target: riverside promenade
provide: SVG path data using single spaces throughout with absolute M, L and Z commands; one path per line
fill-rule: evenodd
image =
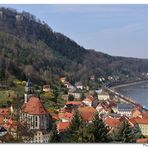
M 119 93 L 114 90 L 111 89 L 111 88 L 104 86 L 103 89 L 108 92 L 120 98 L 125 101 L 134 105 L 134 106 L 138 106 L 141 107 L 142 110 L 147 111 L 144 107 L 143 109 L 143 105 L 142 107 L 140 104 L 138 104 L 130 98 L 123 95 Z

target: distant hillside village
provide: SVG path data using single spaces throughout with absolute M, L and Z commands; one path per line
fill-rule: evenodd
M 88 86 L 83 86 L 80 81 L 74 85 L 70 84 L 66 79 L 66 77 L 61 77 L 59 81 L 67 88 L 67 92 L 61 95 L 62 105 L 58 108 L 55 107 L 59 104 L 56 102 L 52 107 L 52 109 L 46 104 L 48 99 L 51 99 L 51 92 L 53 91 L 50 87 L 50 85 L 43 85 L 41 92 L 46 96 L 46 100 L 42 98 L 42 95 L 38 95 L 35 91 L 35 88 L 31 80 L 27 81 L 24 87 L 24 98 L 21 99 L 21 103 L 17 102 L 18 100 L 11 104 L 0 108 L 0 143 L 42 143 L 83 142 L 95 142 L 100 143 L 105 142 L 122 143 L 148 143 L 148 111 L 142 109 L 142 107 L 138 105 L 134 105 L 130 103 L 126 100 L 110 92 L 103 88 L 98 90 L 90 90 Z

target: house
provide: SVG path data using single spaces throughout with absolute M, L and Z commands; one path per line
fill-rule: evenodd
M 122 103 L 123 104 L 119 103 L 117 105 L 117 113 L 121 114 L 121 116 L 124 116 L 131 117 L 132 113 L 132 111 L 134 107 L 132 104 Z
M 11 118 L 10 118 L 4 122 L 3 126 L 11 136 L 16 138 L 17 126 L 17 122 L 15 121 Z
M 140 130 L 142 135 L 147 136 L 148 136 L 148 119 L 137 117 L 135 118 L 131 118 L 129 119 L 129 123 L 133 126 L 137 126 Z
M 73 108 L 77 108 L 83 104 L 79 101 L 69 101 L 67 102 L 66 103 L 65 107 Z
M 72 120 L 73 114 L 68 112 L 62 112 L 58 114 L 59 119 L 63 122 L 70 122 Z
M 145 119 L 148 119 L 148 112 L 143 112 L 138 116 Z
M 45 92 L 49 92 L 50 90 L 50 85 L 43 85 L 43 91 Z
M 66 82 L 66 77 L 61 77 L 60 80 L 63 84 L 64 83 Z
M 86 106 L 88 107 L 79 107 L 78 110 L 79 115 L 81 116 L 84 121 L 89 122 L 93 122 L 91 121 L 95 118 L 94 117 L 96 114 L 97 113 L 96 109 L 92 108 L 94 107 L 90 107 Z
M 90 106 L 93 106 L 94 101 L 95 103 L 95 99 L 91 96 L 89 96 L 83 100 L 82 103 L 84 103 L 84 105 L 92 107 Z
M 106 91 L 101 91 L 98 95 L 98 100 L 100 101 L 105 100 L 109 100 L 110 98 L 110 97 L 109 93 L 105 92 Z
M 8 119 L 11 118 L 11 114 L 13 111 L 12 107 L 8 108 L 0 108 L 0 125 L 2 125 L 6 122 L 7 122 Z
M 104 121 L 105 124 L 108 128 L 110 134 L 113 134 L 119 131 L 123 123 L 123 121 L 127 120 L 126 119 L 121 117 L 119 118 L 114 118 L 110 116 L 108 116 Z
M 120 127 L 122 123 L 122 119 L 120 118 L 114 118 L 110 116 L 108 116 L 104 121 L 107 126 L 111 129 L 115 128 L 119 128 Z
M 68 89 L 71 90 L 75 90 L 75 87 L 71 84 L 68 82 L 64 82 L 64 86 Z
M 68 101 L 65 105 L 63 109 L 65 112 L 69 112 L 72 113 L 73 111 L 74 110 L 83 105 L 82 104 L 80 101 Z
M 7 116 L 11 115 L 11 108 L 0 108 L 0 115 Z
M 132 111 L 131 113 L 131 117 L 134 117 L 132 118 L 137 117 L 140 115 L 141 115 L 142 111 L 141 113 L 140 109 L 135 107 Z
M 97 105 L 96 109 L 101 119 L 102 117 L 102 119 L 105 118 L 110 112 L 111 114 L 111 108 L 105 106 L 100 103 L 99 105 L 98 103 L 98 107 Z
M 77 82 L 76 84 L 75 82 L 75 86 L 77 89 L 81 89 L 82 91 L 83 87 L 82 82 Z
M 76 100 L 80 100 L 82 96 L 82 93 L 77 91 L 71 92 L 69 90 L 68 95 L 73 95 Z
M 57 130 L 59 133 L 63 132 L 69 128 L 70 124 L 70 122 L 58 122 L 57 125 Z

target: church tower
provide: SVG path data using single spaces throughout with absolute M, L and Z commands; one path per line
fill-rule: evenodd
M 34 91 L 33 84 L 29 78 L 26 84 L 25 89 L 24 99 L 25 103 L 27 103 L 30 97 L 33 96 L 34 96 Z

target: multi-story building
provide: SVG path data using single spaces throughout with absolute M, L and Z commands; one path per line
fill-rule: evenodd
M 28 142 L 35 143 L 47 143 L 49 139 L 50 134 L 51 120 L 50 115 L 46 109 L 44 107 L 40 99 L 33 94 L 33 87 L 31 82 L 27 82 L 27 85 L 25 87 L 25 100 L 23 105 L 21 109 L 21 112 L 20 117 L 21 121 L 23 121 L 27 122 L 27 127 L 34 131 L 34 136 L 31 141 Z
M 121 116 L 124 116 L 131 117 L 133 108 L 134 108 L 134 106 L 130 104 L 124 103 L 121 104 L 120 102 L 118 105 L 117 103 L 117 113 L 121 114 Z
M 137 118 L 133 118 L 129 119 L 129 123 L 132 125 L 137 127 L 137 129 L 138 127 L 142 135 L 146 136 L 147 138 L 148 134 L 148 119 L 139 117 L 135 117 Z
M 109 100 L 110 99 L 110 95 L 106 92 L 102 91 L 102 92 L 98 94 L 98 100 L 100 101 L 104 100 L 102 101 L 106 100 Z

